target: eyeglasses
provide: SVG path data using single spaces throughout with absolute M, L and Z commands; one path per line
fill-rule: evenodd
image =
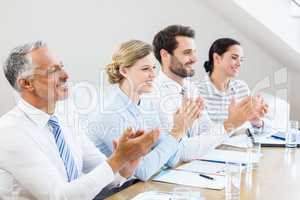
M 55 74 L 56 74 L 64 69 L 64 65 L 61 63 L 59 64 L 57 64 L 49 67 L 45 70 L 46 69 L 36 68 L 33 73 L 34 74 L 30 74 L 33 75 L 49 76 L 51 76 Z
M 64 67 L 63 63 L 58 64 L 60 65 L 56 65 L 49 67 L 46 71 L 46 75 L 48 75 L 48 76 L 57 73 L 55 72 L 59 72 L 63 70 L 64 68 Z

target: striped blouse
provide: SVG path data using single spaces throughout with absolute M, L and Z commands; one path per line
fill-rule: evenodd
M 237 103 L 247 96 L 250 95 L 250 91 L 248 86 L 244 81 L 238 80 L 231 80 L 229 83 L 227 90 L 223 91 L 222 92 L 217 89 L 211 81 L 208 75 L 205 75 L 204 79 L 198 83 L 200 95 L 205 99 L 206 109 L 211 120 L 215 122 L 222 122 L 227 118 L 228 114 L 228 109 L 230 102 L 232 98 L 236 98 L 235 99 Z

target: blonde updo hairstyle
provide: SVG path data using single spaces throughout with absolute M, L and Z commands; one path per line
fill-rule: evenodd
M 120 72 L 121 67 L 122 68 L 129 68 L 137 62 L 138 60 L 143 58 L 153 52 L 153 49 L 151 45 L 145 42 L 138 40 L 131 40 L 121 44 L 115 53 L 113 54 L 112 59 L 112 63 L 107 65 L 106 67 L 106 71 L 108 75 L 108 79 L 111 84 L 120 83 L 120 82 L 124 77 Z

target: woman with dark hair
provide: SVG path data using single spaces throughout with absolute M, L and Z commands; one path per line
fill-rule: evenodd
M 204 63 L 205 70 L 208 74 L 200 84 L 200 92 L 206 101 L 206 107 L 211 120 L 217 122 L 221 122 L 227 119 L 231 109 L 243 99 L 251 95 L 248 85 L 243 81 L 233 79 L 239 75 L 241 65 L 243 61 L 244 57 L 243 49 L 238 41 L 230 38 L 220 38 L 213 42 L 209 50 L 209 60 Z M 263 98 L 259 95 L 257 95 L 252 98 L 254 107 L 253 108 L 254 115 L 248 119 L 254 127 L 261 128 L 264 124 L 262 118 L 268 110 L 268 106 L 264 103 Z

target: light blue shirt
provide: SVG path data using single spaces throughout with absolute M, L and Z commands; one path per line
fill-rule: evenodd
M 123 133 L 126 128 L 131 127 L 136 131 L 139 130 L 143 130 L 148 131 L 152 129 L 161 127 L 159 117 L 151 101 L 146 98 L 142 98 L 139 102 L 138 105 L 131 100 L 119 87 L 115 87 L 117 91 L 115 96 L 110 103 L 101 113 L 100 117 L 91 120 L 88 129 L 89 129 L 88 134 L 99 150 L 107 156 L 111 155 L 113 151 L 113 146 L 112 141 L 119 138 Z M 170 135 L 167 128 L 160 130 L 160 137 L 158 141 L 147 155 L 143 157 L 135 172 L 135 176 L 139 179 L 145 181 L 147 180 L 161 169 L 165 165 L 171 167 L 175 166 L 180 160 L 181 153 L 180 150 L 185 144 L 183 138 L 179 143 L 174 137 Z

